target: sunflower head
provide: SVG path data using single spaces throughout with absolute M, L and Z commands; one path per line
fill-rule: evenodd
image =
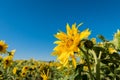
M 115 48 L 109 47 L 108 50 L 110 54 L 112 54 L 116 52 L 118 51 L 114 49 Z
M 24 66 L 22 69 L 22 72 L 26 72 L 29 68 L 28 66 Z
M 5 53 L 7 48 L 8 48 L 8 46 L 5 42 L 1 40 L 0 43 L 0 53 Z
M 73 66 L 76 67 L 76 54 L 75 56 L 74 52 L 79 52 L 80 50 L 78 45 L 82 43 L 80 43 L 81 41 L 82 40 L 88 38 L 88 37 L 91 33 L 92 32 L 88 30 L 90 29 L 83 30 L 85 31 L 80 32 L 78 29 L 79 26 L 83 24 L 82 23 L 77 26 L 76 23 L 71 25 L 73 26 L 71 28 L 69 24 L 66 25 L 66 33 L 61 31 L 56 34 L 55 36 L 58 40 L 53 43 L 57 44 L 57 46 L 53 49 L 54 51 L 52 54 L 52 55 L 57 56 L 57 60 L 62 64 L 64 65 L 62 66 L 66 66 L 70 63 L 68 63 L 70 58 L 72 61 Z M 90 43 L 90 47 L 91 45 L 93 43 Z
M 84 46 L 88 49 L 92 49 L 93 47 L 93 42 L 89 40 L 86 40 L 84 44 Z
M 21 71 L 21 77 L 25 77 L 27 73 L 23 71 L 22 73 Z
M 10 56 L 6 56 L 3 60 L 4 68 L 6 68 L 10 66 L 11 66 L 11 65 L 13 61 L 12 57 Z

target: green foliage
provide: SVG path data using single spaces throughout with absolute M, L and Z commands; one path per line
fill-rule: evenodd
M 115 32 L 112 43 L 115 45 L 116 49 L 120 51 L 120 30 L 118 30 L 116 34 Z
M 103 36 L 102 35 L 98 35 L 98 38 L 102 40 L 102 42 L 99 42 L 95 44 L 90 48 L 88 50 L 89 45 L 88 41 L 91 42 L 88 39 L 86 43 L 84 40 L 84 44 L 85 48 L 80 48 L 84 55 L 88 57 L 84 57 L 85 63 L 81 64 L 78 64 L 75 71 L 77 75 L 75 76 L 75 80 L 119 80 L 120 78 L 120 53 L 119 55 L 120 51 L 120 32 L 118 29 L 117 33 L 114 34 L 114 36 L 113 40 L 109 41 Z M 83 67 L 86 66 L 91 66 L 89 65 L 93 65 L 92 68 L 91 68 L 86 71 L 85 71 Z M 88 59 L 89 61 L 86 60 Z M 87 64 L 88 63 L 90 64 Z

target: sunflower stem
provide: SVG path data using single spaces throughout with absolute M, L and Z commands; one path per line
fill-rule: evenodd
M 87 54 L 88 54 L 88 49 L 86 53 L 82 48 L 80 48 L 81 50 L 84 54 L 86 58 L 86 60 L 88 67 L 89 73 L 91 80 L 95 80 L 93 78 L 95 77 L 93 76 L 92 73 L 90 66 L 89 58 Z
M 98 59 L 96 54 L 93 50 L 89 51 L 92 53 L 95 60 L 95 63 L 94 72 L 96 75 L 97 80 L 100 80 L 100 60 L 102 53 L 101 51 L 99 55 L 98 57 Z
M 100 80 L 100 59 L 98 57 L 96 67 L 96 76 L 97 80 Z

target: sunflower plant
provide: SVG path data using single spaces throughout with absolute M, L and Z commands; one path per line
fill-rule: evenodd
M 105 38 L 104 36 L 100 35 L 98 35 L 98 38 L 102 41 L 97 43 L 96 38 L 89 39 L 89 34 L 90 36 L 91 32 L 89 29 L 84 29 L 86 30 L 81 31 L 77 28 L 83 24 L 81 23 L 78 25 L 74 24 L 72 24 L 71 28 L 69 24 L 66 25 L 66 33 L 61 31 L 59 31 L 56 35 L 55 33 L 55 38 L 59 39 L 55 41 L 54 44 L 56 44 L 55 48 L 52 50 L 54 50 L 52 54 L 53 56 L 57 56 L 57 61 L 59 61 L 61 65 L 60 67 L 65 67 L 69 69 L 71 66 L 73 70 L 74 68 L 74 74 L 75 72 L 74 79 L 75 80 L 106 80 L 111 79 L 116 80 L 120 79 L 120 60 L 119 61 L 120 57 L 120 30 L 117 31 L 114 35 L 113 40 L 110 41 Z
M 5 79 L 9 79 L 13 76 L 8 75 L 10 74 L 10 71 L 8 70 L 12 70 L 9 68 L 12 66 L 14 54 L 15 52 L 15 50 L 8 51 L 7 48 L 8 48 L 8 44 L 4 43 L 6 42 L 2 40 L 0 40 L 0 78 L 1 80 Z

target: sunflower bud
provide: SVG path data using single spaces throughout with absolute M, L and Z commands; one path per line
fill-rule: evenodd
M 85 48 L 90 49 L 94 48 L 93 47 L 93 42 L 89 40 L 86 40 L 84 43 Z

